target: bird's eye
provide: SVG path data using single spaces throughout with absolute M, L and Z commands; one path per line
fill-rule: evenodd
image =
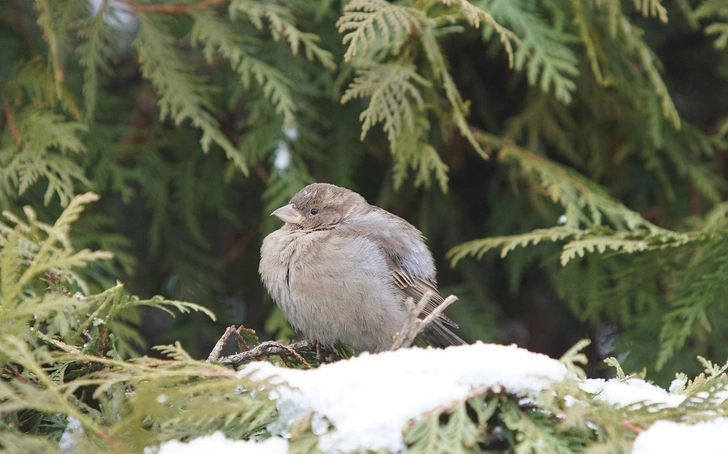
M 319 209 L 317 208 L 311 208 L 310 210 L 310 214 L 312 215 L 316 215 L 319 211 Z

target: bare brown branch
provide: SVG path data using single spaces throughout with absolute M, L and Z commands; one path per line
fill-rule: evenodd
M 395 334 L 395 338 L 391 350 L 395 350 L 411 346 L 417 336 L 426 328 L 439 317 L 440 317 L 445 309 L 458 299 L 453 295 L 449 296 L 429 314 L 422 320 L 420 316 L 433 296 L 433 292 L 429 291 L 422 296 L 416 306 L 412 298 L 408 298 L 405 302 L 408 310 L 407 319 L 401 332 Z
M 232 333 L 236 331 L 236 327 L 234 325 L 230 325 L 226 330 L 220 338 L 216 343 L 213 349 L 209 355 L 207 361 L 210 362 L 217 362 L 219 359 L 223 349 L 229 338 Z
M 145 4 L 122 0 L 124 4 L 139 12 L 161 13 L 172 14 L 186 13 L 192 11 L 209 8 L 226 3 L 230 0 L 204 0 L 197 3 L 185 4 L 160 4 L 156 5 L 150 4 Z
M 313 367 L 302 356 L 303 353 L 315 353 L 315 341 L 307 340 L 288 345 L 284 345 L 278 342 L 272 341 L 264 342 L 247 351 L 227 356 L 221 357 L 213 361 L 226 365 L 237 366 L 261 359 L 268 356 L 280 356 L 291 355 L 295 357 L 309 368 Z

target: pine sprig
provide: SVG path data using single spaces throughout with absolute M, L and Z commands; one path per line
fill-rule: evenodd
M 140 28 L 134 44 L 140 58 L 142 75 L 151 81 L 160 96 L 158 102 L 161 109 L 160 115 L 162 119 L 171 118 L 178 125 L 187 120 L 202 131 L 200 143 L 204 152 L 208 152 L 213 142 L 224 150 L 227 156 L 246 175 L 248 171 L 244 158 L 220 129 L 218 122 L 211 112 L 213 108 L 210 101 L 211 87 L 205 84 L 202 78 L 190 72 L 174 46 L 174 40 L 161 21 L 145 14 L 139 14 Z
M 633 0 L 636 9 L 641 12 L 644 17 L 657 17 L 661 23 L 668 23 L 667 10 L 662 4 L 660 0 Z
M 517 163 L 523 175 L 544 191 L 552 201 L 562 206 L 565 212 L 562 226 L 540 229 L 524 234 L 475 240 L 456 246 L 447 253 L 453 265 L 468 255 L 480 258 L 488 251 L 500 248 L 502 257 L 518 247 L 525 247 L 546 240 L 554 242 L 568 241 L 563 247 L 561 261 L 562 267 L 575 258 L 593 252 L 604 253 L 609 250 L 622 253 L 631 253 L 682 246 L 690 242 L 705 239 L 701 232 L 680 233 L 668 230 L 655 225 L 606 194 L 602 188 L 571 169 L 551 161 L 544 157 L 515 146 L 510 145 L 502 148 L 499 155 L 502 160 Z
M 270 2 L 262 2 L 251 0 L 232 0 L 228 8 L 231 19 L 235 20 L 240 17 L 246 17 L 257 29 L 262 30 L 267 21 L 272 37 L 276 42 L 284 38 L 288 43 L 291 51 L 295 56 L 302 49 L 308 61 L 317 61 L 330 70 L 336 68 L 331 52 L 320 47 L 318 43 L 319 37 L 314 34 L 301 31 L 296 25 L 293 13 L 290 9 L 282 5 Z
M 406 130 L 414 130 L 416 113 L 424 108 L 424 101 L 419 89 L 428 87 L 432 84 L 417 73 L 415 65 L 408 62 L 383 64 L 362 60 L 356 62 L 357 70 L 357 76 L 351 84 L 342 98 L 342 104 L 353 99 L 369 98 L 369 106 L 359 115 L 362 122 L 362 141 L 366 136 L 368 131 L 375 125 L 381 122 L 391 146 L 395 151 L 400 135 Z
M 24 210 L 29 221 L 25 222 L 7 211 L 4 215 L 15 227 L 0 223 L 0 237 L 1 241 L 0 262 L 2 269 L 0 288 L 0 313 L 5 317 L 10 317 L 14 308 L 21 304 L 26 304 L 18 296 L 31 290 L 26 288 L 32 281 L 48 273 L 58 276 L 66 282 L 78 284 L 85 293 L 88 289 L 80 277 L 72 271 L 72 267 L 83 267 L 94 261 L 112 258 L 111 253 L 87 250 L 74 251 L 68 238 L 69 225 L 74 222 L 87 204 L 98 199 L 97 194 L 87 193 L 73 199 L 54 225 L 50 226 L 37 221 L 35 212 L 29 206 Z M 58 300 L 46 299 L 42 303 L 52 309 L 58 304 Z M 21 316 L 27 315 L 21 310 Z
M 78 47 L 79 63 L 84 66 L 84 82 L 82 87 L 85 109 L 85 117 L 87 121 L 94 118 L 97 104 L 98 90 L 101 76 L 111 73 L 112 69 L 110 63 L 115 54 L 114 41 L 120 36 L 106 22 L 106 9 L 110 7 L 105 1 L 96 15 L 80 22 L 77 33 L 83 41 Z
M 365 58 L 369 55 L 370 51 L 376 49 L 379 53 L 382 45 L 390 49 L 393 54 L 398 54 L 403 44 L 410 39 L 410 33 L 416 33 L 425 17 L 421 11 L 415 8 L 393 4 L 385 0 L 353 0 L 344 7 L 344 12 L 336 24 L 340 33 L 344 33 L 343 43 L 349 45 L 343 59 L 350 61 L 356 57 Z
M 498 22 L 496 20 L 491 12 L 481 7 L 466 0 L 441 0 L 446 6 L 454 6 L 460 9 L 463 15 L 470 25 L 475 28 L 479 28 L 481 23 L 490 27 L 495 31 L 504 47 L 509 63 L 509 67 L 514 67 L 514 44 L 518 45 L 521 44 L 521 39 L 510 30 L 506 28 Z
M 656 95 L 660 101 L 663 115 L 676 129 L 680 128 L 681 120 L 663 79 L 659 71 L 659 65 L 653 52 L 647 44 L 641 39 L 642 31 L 631 23 L 625 16 L 619 18 L 618 26 L 626 43 L 627 49 L 636 56 L 648 78 Z
M 532 3 L 523 1 L 497 2 L 483 2 L 490 10 L 495 20 L 509 27 L 520 38 L 520 44 L 514 51 L 514 68 L 519 71 L 525 70 L 529 84 L 537 86 L 545 93 L 553 92 L 555 98 L 564 103 L 570 103 L 576 88 L 575 78 L 579 75 L 578 60 L 571 46 L 577 41 L 577 37 L 566 31 L 546 23 L 538 13 L 536 7 Z
M 716 49 L 724 49 L 728 43 L 728 4 L 722 0 L 704 0 L 694 12 L 693 16 L 695 20 L 708 19 L 712 19 L 715 21 L 707 26 L 704 31 L 707 35 L 716 35 L 714 45 Z

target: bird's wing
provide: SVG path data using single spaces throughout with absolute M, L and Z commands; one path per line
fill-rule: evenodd
M 375 207 L 370 213 L 343 222 L 336 228 L 344 230 L 351 234 L 365 236 L 378 246 L 383 252 L 388 264 L 393 282 L 405 297 L 413 297 L 415 304 L 429 291 L 433 294 L 423 312 L 426 316 L 442 303 L 443 299 L 437 288 L 434 261 L 430 252 L 424 242 L 421 232 L 404 220 L 384 210 Z M 441 346 L 464 343 L 465 342 L 447 328 L 458 328 L 457 324 L 443 314 L 430 325 L 424 336 L 428 342 Z

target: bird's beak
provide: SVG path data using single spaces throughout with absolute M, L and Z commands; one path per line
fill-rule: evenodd
M 275 216 L 281 220 L 289 224 L 298 224 L 302 221 L 303 217 L 300 212 L 295 209 L 292 204 L 288 204 L 277 209 L 270 214 L 273 216 Z

